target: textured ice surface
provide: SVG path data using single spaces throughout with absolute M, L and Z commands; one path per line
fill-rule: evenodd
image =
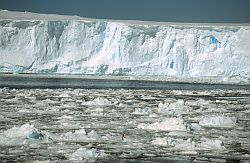
M 218 116 L 206 116 L 198 123 L 202 126 L 209 127 L 234 127 L 236 124 L 236 120 L 238 120 L 234 117 L 232 117 L 220 115 Z
M 149 108 L 135 108 L 135 111 L 131 114 L 140 115 L 148 115 L 152 113 L 152 110 Z
M 49 162 L 51 161 L 47 160 L 42 161 L 36 160 L 32 162 L 35 163 L 51 163 Z
M 151 158 L 155 162 L 170 162 L 167 160 L 173 158 L 184 162 L 246 162 L 250 159 L 249 150 L 250 145 L 249 136 L 249 101 L 250 94 L 249 90 L 173 90 L 131 90 L 117 89 L 113 90 L 93 89 L 20 89 L 0 88 L 0 161 L 5 162 L 30 162 L 34 161 L 69 162 L 83 162 L 95 161 L 99 162 L 144 161 Z M 96 105 L 92 101 L 92 106 L 84 103 L 100 98 L 108 100 L 110 105 Z M 126 133 L 126 139 L 122 141 L 122 135 Z
M 99 157 L 101 157 L 105 156 L 105 153 L 102 151 L 97 151 L 97 149 L 91 148 L 93 149 L 88 149 L 84 148 L 80 147 L 82 148 L 77 149 L 75 152 L 68 156 L 69 158 L 69 160 L 76 161 L 92 162 L 97 161 L 95 160 Z
M 179 150 L 184 151 L 189 154 L 191 150 L 194 153 L 196 153 L 195 150 L 224 150 L 225 148 L 222 141 L 218 139 L 210 139 L 202 137 L 199 141 L 201 142 L 199 143 L 197 143 L 190 138 L 186 140 L 178 138 L 168 137 L 166 137 L 162 138 L 157 138 L 152 141 L 152 144 L 157 145 L 164 146 L 168 146 L 174 148 L 175 150 Z
M 103 106 L 107 105 L 111 105 L 111 102 L 108 100 L 104 98 L 99 97 L 92 100 L 93 101 L 84 102 L 83 105 L 95 105 L 93 106 L 98 105 L 103 105 Z
M 176 144 L 175 139 L 171 137 L 165 137 L 163 138 L 157 138 L 152 141 L 152 144 L 157 145 L 173 146 L 177 145 Z
M 181 78 L 210 76 L 223 81 L 247 81 L 250 76 L 250 57 L 249 53 L 250 49 L 250 31 L 248 25 L 204 24 L 159 23 L 155 22 L 99 20 L 65 16 L 47 15 L 43 15 L 28 13 L 20 13 L 5 11 L 0 11 L 0 71 L 17 73 L 22 72 L 29 72 L 87 74 L 105 74 L 128 75 L 164 75 Z
M 156 122 L 152 124 L 148 124 L 142 123 L 138 125 L 138 128 L 142 129 L 151 130 L 162 130 L 166 131 L 177 130 L 184 130 L 185 132 L 186 128 L 186 127 L 184 123 L 183 119 L 179 118 L 169 118 L 167 119 L 166 119 L 160 122 Z
M 41 132 L 32 125 L 27 123 L 21 126 L 13 127 L 10 129 L 1 133 L 0 134 L 0 145 L 13 145 L 20 144 L 18 145 L 26 144 L 30 144 L 40 142 L 44 140 L 48 141 L 49 140 L 46 134 Z
M 76 131 L 72 132 L 71 131 L 64 134 L 60 135 L 60 137 L 55 137 L 55 139 L 63 140 L 68 141 L 92 141 L 97 140 L 99 136 L 98 135 L 94 130 L 93 130 L 88 133 L 83 129 L 78 129 L 80 130 L 74 130 Z
M 158 112 L 161 113 L 165 113 L 171 115 L 178 115 L 182 114 L 186 112 L 188 112 L 188 106 L 187 108 L 184 104 L 184 100 L 181 99 L 177 100 L 168 98 L 168 99 L 165 100 L 164 103 L 160 102 L 158 106 Z
M 222 150 L 226 148 L 223 146 L 223 142 L 221 140 L 217 139 L 213 139 L 201 138 L 201 142 L 199 146 L 199 148 L 203 149 L 212 150 Z

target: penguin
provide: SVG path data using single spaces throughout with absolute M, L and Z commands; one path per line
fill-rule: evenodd
M 124 132 L 122 135 L 122 140 L 125 140 L 126 136 L 126 134 Z

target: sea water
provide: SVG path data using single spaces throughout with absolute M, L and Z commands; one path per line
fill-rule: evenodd
M 0 88 L 0 160 L 4 162 L 14 161 L 19 162 L 92 162 L 98 161 L 105 162 L 135 162 L 139 161 L 158 162 L 187 162 L 191 161 L 204 162 L 222 162 L 239 161 L 246 162 L 250 161 L 250 90 L 183 90 L 111 89 L 27 89 Z

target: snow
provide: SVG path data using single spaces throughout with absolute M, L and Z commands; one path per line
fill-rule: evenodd
M 144 75 L 161 75 L 181 78 L 185 79 L 195 77 L 199 78 L 204 77 L 208 77 L 225 82 L 232 81 L 237 82 L 244 81 L 248 81 L 250 76 L 249 54 L 250 42 L 250 25 L 246 24 L 198 24 L 168 23 L 133 21 L 122 21 L 89 19 L 73 16 L 51 15 L 5 11 L 0 11 L 0 71 L 18 73 L 22 72 L 31 73 L 50 73 L 89 74 Z

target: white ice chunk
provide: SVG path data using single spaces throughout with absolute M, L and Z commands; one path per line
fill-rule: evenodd
M 49 160 L 39 161 L 41 160 L 36 160 L 32 162 L 35 163 L 50 163 L 50 161 Z
M 79 122 L 77 122 L 73 121 L 73 116 L 67 115 L 62 115 L 64 116 L 57 118 L 59 119 L 58 121 L 61 126 L 60 127 L 64 128 L 73 129 L 77 129 L 81 128 L 81 126 Z
M 84 104 L 82 105 L 95 105 L 104 106 L 111 105 L 111 102 L 108 100 L 104 98 L 98 97 L 99 98 L 95 98 L 94 100 L 82 103 Z
M 226 148 L 223 146 L 223 142 L 221 140 L 215 139 L 201 138 L 201 142 L 199 146 L 200 149 L 213 150 L 223 150 Z
M 191 106 L 202 106 L 200 107 L 208 106 L 210 103 L 210 101 L 207 101 L 203 99 L 200 99 L 196 100 L 189 100 L 185 102 L 186 105 Z
M 184 100 L 180 99 L 177 100 L 173 99 L 169 99 L 165 100 L 165 103 L 160 102 L 158 105 L 158 109 L 157 109 L 159 113 L 163 113 L 171 115 L 179 115 L 188 111 L 188 109 L 184 104 Z
M 232 117 L 221 115 L 217 115 L 212 116 L 205 116 L 201 121 L 200 119 L 199 125 L 200 125 L 204 127 L 232 127 L 236 126 L 236 121 L 237 121 L 236 117 Z
M 67 93 L 63 93 L 58 96 L 60 97 L 62 97 L 67 98 L 71 96 Z
M 162 138 L 157 138 L 152 141 L 152 144 L 157 145 L 164 146 L 168 146 L 172 148 L 172 150 L 182 151 L 182 153 L 196 154 L 197 152 L 195 151 L 196 147 L 196 143 L 190 139 L 190 138 L 186 140 L 180 139 L 176 139 L 172 137 L 166 137 Z
M 189 128 L 191 131 L 198 132 L 201 130 L 201 126 L 197 123 L 191 123 L 189 126 Z
M 87 136 L 92 139 L 96 139 L 95 140 L 99 138 L 99 135 L 97 134 L 98 133 L 93 130 L 91 130 L 88 134 Z
M 80 130 L 76 130 L 73 132 L 70 131 L 60 136 L 58 139 L 63 140 L 70 141 L 74 140 L 72 141 L 93 141 L 98 139 L 99 137 L 99 135 L 93 130 L 88 133 L 86 133 L 85 129 L 78 129 Z
M 73 119 L 73 116 L 67 115 L 62 115 L 64 116 L 57 118 L 60 119 L 71 119 L 69 120 Z
M 152 144 L 157 145 L 164 146 L 168 146 L 172 148 L 173 150 L 184 151 L 187 153 L 197 153 L 194 151 L 199 150 L 224 150 L 225 148 L 222 141 L 218 139 L 211 139 L 202 137 L 200 140 L 196 142 L 191 139 L 192 138 L 185 139 L 187 140 L 183 139 L 170 137 L 166 137 L 162 138 L 155 138 L 152 142 Z
M 2 133 L 0 133 L 0 144 L 9 145 L 17 145 L 26 144 L 37 143 L 41 141 L 47 141 L 49 140 L 48 136 L 44 133 L 35 128 L 34 125 L 28 124 L 28 123 L 21 126 L 16 127 L 12 127 L 12 128 L 7 130 Z
M 171 146 L 175 146 L 176 144 L 176 143 L 175 139 L 171 137 L 168 137 L 160 138 L 159 137 L 155 139 L 152 141 L 152 144 L 156 145 Z
M 91 116 L 103 116 L 103 108 L 99 107 L 95 108 L 89 108 L 84 112 L 86 113 L 90 113 Z
M 34 125 L 31 125 L 27 123 L 28 124 L 25 124 L 19 127 L 14 127 L 2 133 L 7 137 L 12 138 L 18 138 L 16 137 L 24 138 L 28 136 L 35 130 L 37 130 L 34 127 Z
M 168 131 L 181 130 L 185 131 L 186 129 L 186 124 L 185 126 L 184 122 L 182 118 L 168 118 L 160 122 L 156 122 L 152 124 L 150 124 L 142 123 L 138 125 L 138 128 L 142 129 L 151 130 L 161 130 Z
M 95 148 L 89 149 L 81 147 L 80 148 L 75 151 L 75 152 L 68 156 L 69 160 L 76 161 L 93 162 L 95 162 L 97 158 L 100 158 L 106 156 L 106 155 L 103 150 L 99 151 L 96 149 Z
M 190 139 L 192 138 L 190 138 L 186 140 L 181 139 L 177 139 L 177 142 L 174 148 L 175 150 L 179 150 L 186 151 L 186 153 L 197 153 L 195 152 L 194 151 L 196 147 L 194 146 L 196 146 L 195 142 Z
M 80 148 L 76 150 L 69 158 L 71 160 L 76 160 L 80 161 L 82 160 L 89 161 L 93 162 L 91 161 L 95 161 L 96 156 L 97 158 L 97 152 L 96 154 L 97 150 L 95 149 L 88 149 L 84 148 Z
M 7 118 L 2 115 L 0 115 L 0 121 L 8 121 L 12 119 Z
M 135 108 L 135 111 L 131 113 L 133 114 L 138 115 L 147 115 L 152 113 L 152 110 L 149 108 Z

